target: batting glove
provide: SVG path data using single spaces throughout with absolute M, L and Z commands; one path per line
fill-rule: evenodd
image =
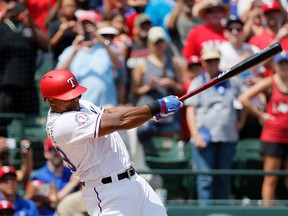
M 154 116 L 153 118 L 155 121 L 159 121 L 159 120 L 175 113 L 182 107 L 183 107 L 183 103 L 180 101 L 179 100 L 177 96 L 175 96 L 171 95 L 157 100 L 159 102 L 160 106 L 160 113 Z

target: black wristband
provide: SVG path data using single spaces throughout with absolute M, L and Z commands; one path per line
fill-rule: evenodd
M 152 116 L 156 115 L 156 114 L 160 113 L 161 109 L 160 110 L 160 105 L 158 101 L 154 101 L 149 104 L 148 105 L 151 111 Z

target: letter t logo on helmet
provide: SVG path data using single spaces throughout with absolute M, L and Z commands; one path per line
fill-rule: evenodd
M 74 81 L 73 77 L 70 78 L 66 81 L 72 85 L 72 88 L 75 88 L 76 87 L 73 81 Z
M 50 71 L 43 75 L 43 76 L 40 81 L 40 88 L 42 95 L 43 99 L 45 100 L 50 97 L 62 100 L 70 100 L 75 98 L 83 94 L 87 89 L 83 86 L 79 85 L 74 74 L 67 70 L 61 70 L 57 69 L 59 70 L 54 70 Z

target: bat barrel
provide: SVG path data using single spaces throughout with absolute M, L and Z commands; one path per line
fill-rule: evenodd
M 246 59 L 227 70 L 218 75 L 218 77 L 217 77 L 219 81 L 223 81 L 232 77 L 266 60 L 278 53 L 282 51 L 282 47 L 281 47 L 280 43 L 277 42 L 259 52 L 252 55 Z
M 203 91 L 209 88 L 242 72 L 262 62 L 263 61 L 268 59 L 278 53 L 282 51 L 282 47 L 281 47 L 280 43 L 274 43 L 261 51 L 251 56 L 239 63 L 235 65 L 226 71 L 225 71 L 221 73 L 216 77 L 209 81 L 205 83 L 201 86 L 196 89 L 193 90 L 180 97 L 180 101 L 183 101 L 190 97 Z

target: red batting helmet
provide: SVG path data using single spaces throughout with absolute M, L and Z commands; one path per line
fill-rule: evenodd
M 70 100 L 79 96 L 84 93 L 87 89 L 83 86 L 79 85 L 74 74 L 67 70 L 63 70 L 57 69 L 59 70 L 54 70 L 50 71 L 43 75 L 43 76 L 40 81 L 40 88 L 42 95 L 43 99 L 45 100 L 49 97 L 50 97 L 62 100 Z

